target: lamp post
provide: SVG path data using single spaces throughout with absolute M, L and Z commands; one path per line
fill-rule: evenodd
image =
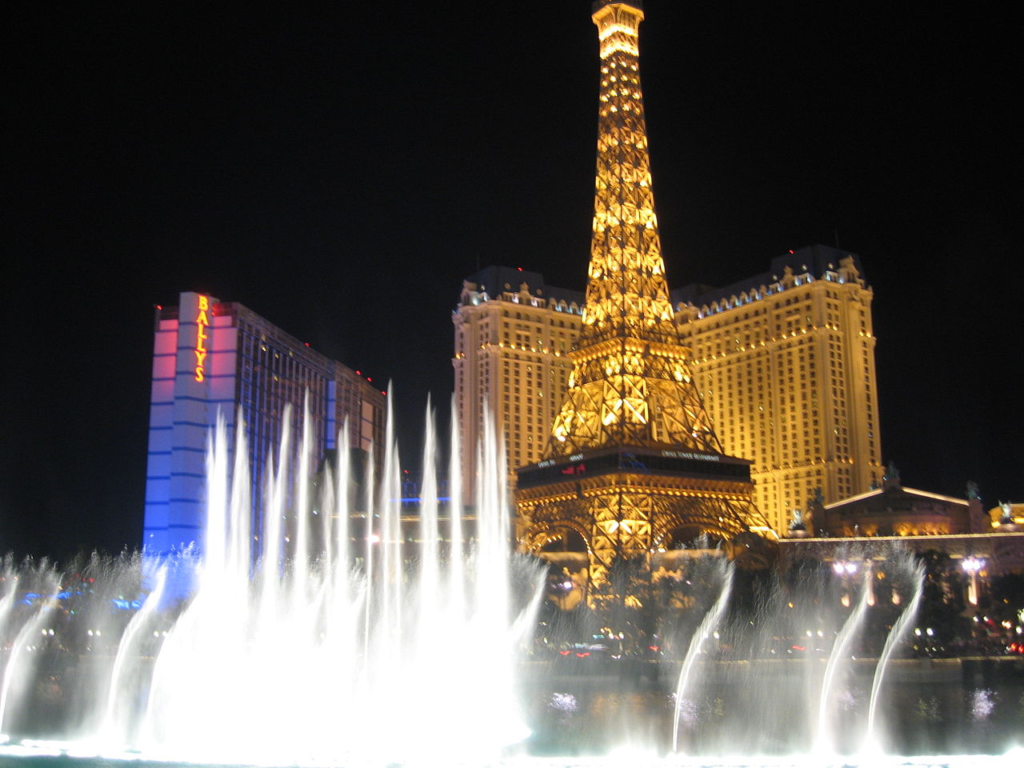
M 845 607 L 850 607 L 851 601 L 850 590 L 850 579 L 857 573 L 858 567 L 858 562 L 854 561 L 845 561 L 839 560 L 834 562 L 832 566 L 834 571 L 840 578 L 843 589 L 843 593 L 841 599 L 841 604 Z
M 979 593 L 978 584 L 978 573 L 985 567 L 985 560 L 982 558 L 977 558 L 973 556 L 969 556 L 962 561 L 961 566 L 969 576 L 968 595 L 968 602 L 974 606 L 978 606 L 978 597 Z

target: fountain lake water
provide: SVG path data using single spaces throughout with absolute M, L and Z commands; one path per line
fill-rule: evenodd
M 774 749 L 751 739 L 750 731 L 779 729 L 776 722 L 759 714 L 708 741 L 687 719 L 708 691 L 742 687 L 742 711 L 786 707 L 777 677 L 752 674 L 753 662 L 724 665 L 725 673 L 708 663 L 735 585 L 732 567 L 722 558 L 713 564 L 713 598 L 680 663 L 658 665 L 674 677 L 671 713 L 663 723 L 647 710 L 633 719 L 618 715 L 622 731 L 649 732 L 652 722 L 667 726 L 671 749 L 651 745 L 637 753 L 589 758 L 585 735 L 568 750 L 572 757 L 523 757 L 528 724 L 522 653 L 529 642 L 541 588 L 510 590 L 511 583 L 542 584 L 537 566 L 511 555 L 504 459 L 491 436 L 480 454 L 481 478 L 475 500 L 476 528 L 471 538 L 458 514 L 442 521 L 436 479 L 425 471 L 416 546 L 402 530 L 397 455 L 389 426 L 381 485 L 355 504 L 353 469 L 343 460 L 319 487 L 293 480 L 287 433 L 265 497 L 270 500 L 261 529 L 251 528 L 244 434 L 232 451 L 220 424 L 208 454 L 208 522 L 201 558 L 191 550 L 161 561 L 136 557 L 94 558 L 73 579 L 44 562 L 19 566 L 3 560 L 0 599 L 0 640 L 7 642 L 0 695 L 0 761 L 64 754 L 90 766 L 114 758 L 211 764 L 371 766 L 429 764 L 542 766 L 631 764 L 660 765 L 973 765 L 1021 763 L 1020 751 L 997 757 L 884 757 L 884 683 L 890 659 L 909 628 L 921 599 L 921 570 L 911 557 L 904 559 L 904 582 L 913 586 L 871 677 L 869 715 L 855 740 L 867 751 L 839 747 L 853 726 L 838 710 L 852 670 L 851 649 L 863 627 L 872 590 L 866 587 L 840 630 L 817 634 L 825 652 L 822 663 L 776 664 L 771 674 L 801 670 L 788 726 L 803 736 Z M 757 645 L 794 632 L 799 621 L 779 603 L 779 592 L 765 603 Z M 102 609 L 112 600 L 128 604 L 144 583 L 150 595 L 126 620 Z M 293 476 L 308 478 L 311 453 L 306 426 Z M 448 479 L 450 509 L 460 509 L 458 468 L 453 462 Z M 169 611 L 172 593 L 189 583 L 196 586 L 191 600 Z M 428 424 L 423 466 L 436 464 L 436 442 Z M 557 671 L 540 663 L 544 689 L 557 687 Z M 576 709 L 575 695 L 555 692 L 561 707 Z M 71 610 L 84 611 L 89 621 L 70 622 Z M 316 510 L 311 515 L 289 515 L 292 508 Z M 342 436 L 339 457 L 349 456 Z

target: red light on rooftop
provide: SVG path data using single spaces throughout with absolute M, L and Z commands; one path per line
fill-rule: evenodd
M 788 254 L 794 254 L 794 250 L 790 249 L 788 252 L 790 253 Z
M 372 378 L 370 377 L 366 377 L 366 379 L 368 382 L 372 382 Z
M 305 347 L 309 348 L 310 346 L 311 345 L 307 342 L 304 343 Z
M 517 269 L 520 273 L 521 271 L 522 273 L 523 269 L 522 267 L 518 267 Z
M 361 375 L 361 371 L 357 370 L 355 371 L 356 375 Z
M 162 305 L 157 304 L 156 307 L 157 310 L 161 310 L 163 309 Z

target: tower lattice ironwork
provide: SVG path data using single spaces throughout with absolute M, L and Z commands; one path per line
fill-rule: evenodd
M 601 70 L 595 204 L 587 292 L 581 333 L 570 356 L 573 367 L 563 405 L 554 422 L 545 461 L 520 470 L 517 504 L 522 524 L 520 539 L 528 550 L 537 551 L 574 531 L 587 544 L 591 603 L 599 603 L 617 561 L 636 563 L 641 557 L 650 569 L 651 554 L 669 545 L 677 530 L 709 532 L 723 539 L 735 539 L 742 532 L 766 527 L 752 504 L 748 462 L 724 455 L 688 365 L 689 349 L 681 345 L 673 317 L 655 210 L 639 66 L 638 29 L 644 17 L 641 3 L 597 0 L 592 17 L 599 31 Z
M 680 346 L 669 296 L 655 210 L 639 68 L 638 27 L 644 15 L 638 4 L 597 2 L 593 19 L 599 30 L 601 73 L 596 183 L 591 256 L 582 331 L 571 357 L 574 364 L 567 397 L 554 424 L 549 456 L 568 456 L 582 450 L 620 443 L 638 445 L 684 445 L 702 450 L 722 451 L 686 362 L 689 351 Z

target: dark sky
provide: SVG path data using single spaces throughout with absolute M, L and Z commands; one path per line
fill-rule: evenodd
M 495 262 L 543 272 L 550 284 L 583 289 L 588 253 L 597 115 L 597 40 L 585 0 L 520 4 L 453 1 L 445 3 L 334 3 L 329 10 L 192 7 L 175 3 L 31 4 L 30 16 L 8 13 L 3 121 L 2 302 L 5 345 L 0 406 L 0 550 L 63 557 L 80 548 L 133 546 L 141 539 L 153 308 L 190 289 L 243 303 L 315 348 L 383 381 L 393 379 L 401 430 L 415 443 L 428 391 L 446 405 L 451 391 L 452 313 L 464 275 Z M 1024 498 L 1023 421 L 1019 388 L 1022 266 L 1017 56 L 1006 18 L 910 2 L 875 11 L 867 4 L 731 4 L 649 0 L 642 32 L 642 68 L 658 210 L 670 284 L 725 284 L 765 270 L 774 255 L 818 241 L 859 252 L 873 289 L 884 458 L 895 460 L 907 485 L 962 496 L 967 479 L 979 481 L 986 502 Z

